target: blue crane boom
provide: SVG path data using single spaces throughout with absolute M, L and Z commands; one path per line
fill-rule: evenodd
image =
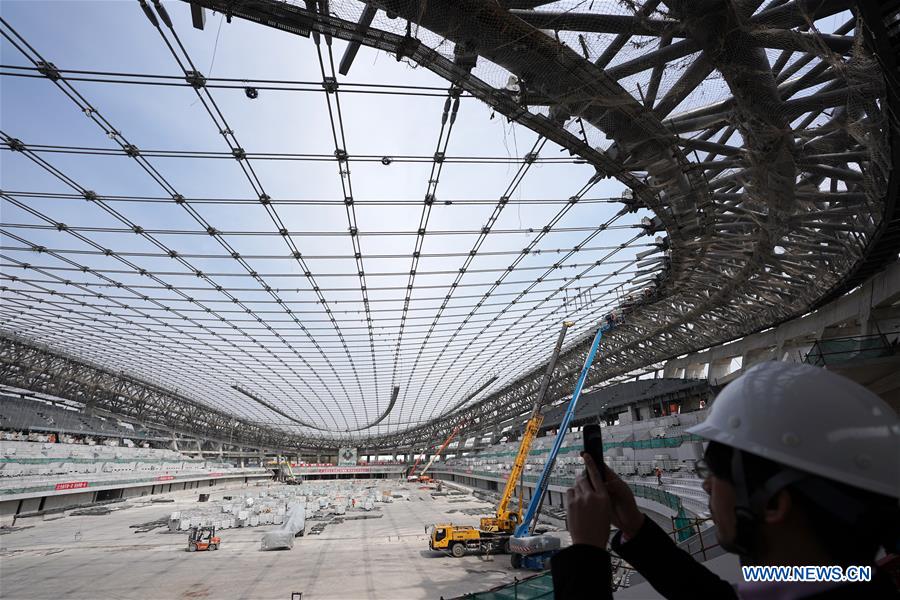
M 614 327 L 615 323 L 613 319 L 609 319 L 597 330 L 578 380 L 560 425 L 556 438 L 528 506 L 527 510 L 520 523 L 514 531 L 514 538 L 521 538 L 529 535 L 533 529 L 532 521 L 534 521 L 549 483 L 550 475 L 553 469 L 557 455 L 561 447 L 570 422 L 573 416 L 590 368 L 597 352 L 604 332 L 608 331 Z

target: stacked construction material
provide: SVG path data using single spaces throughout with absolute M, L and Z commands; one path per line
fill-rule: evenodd
M 290 506 L 287 514 L 287 518 L 281 528 L 268 532 L 263 535 L 261 546 L 261 550 L 289 549 L 293 549 L 294 538 L 304 535 L 305 525 L 305 504 L 298 503 Z
M 290 512 L 295 505 L 303 508 L 304 519 L 328 519 L 335 515 L 342 516 L 351 511 L 371 511 L 377 508 L 376 503 L 394 502 L 394 498 L 409 500 L 409 492 L 405 490 L 384 489 L 371 484 L 365 485 L 358 482 L 338 482 L 324 481 L 294 485 L 270 486 L 265 490 L 246 492 L 240 496 L 230 496 L 228 500 L 213 500 L 186 511 L 173 512 L 169 517 L 169 531 L 187 531 L 192 527 L 211 526 L 221 529 L 275 525 L 285 525 L 290 519 Z

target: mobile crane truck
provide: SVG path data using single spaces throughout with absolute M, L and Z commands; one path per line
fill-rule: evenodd
M 412 482 L 418 481 L 418 476 L 416 475 L 416 471 L 424 453 L 427 453 L 429 446 L 426 445 L 423 451 L 423 453 L 416 456 L 415 462 L 409 472 L 407 477 L 407 481 Z
M 615 315 L 609 315 L 596 333 L 568 406 L 559 427 L 555 441 L 534 491 L 524 517 L 518 525 L 509 541 L 509 551 L 511 555 L 511 563 L 514 568 L 526 568 L 532 570 L 542 570 L 549 567 L 549 560 L 560 548 L 559 538 L 545 535 L 535 537 L 534 532 L 555 462 L 573 416 L 590 367 L 597 351 L 604 332 L 611 331 L 618 323 Z
M 509 538 L 522 519 L 522 503 L 520 497 L 518 510 L 510 510 L 509 505 L 513 494 L 524 469 L 532 444 L 538 433 L 544 417 L 540 411 L 545 399 L 567 331 L 574 323 L 566 320 L 562 325 L 555 347 L 543 379 L 541 387 L 526 425 L 518 451 L 494 517 L 483 517 L 478 527 L 449 524 L 438 524 L 433 526 L 429 541 L 429 547 L 433 550 L 449 550 L 454 557 L 463 557 L 468 550 L 483 552 L 509 552 Z
M 432 478 L 425 474 L 434 462 L 444 451 L 452 440 L 459 432 L 465 423 L 460 423 L 453 431 L 450 435 L 444 442 L 435 454 L 434 454 L 418 476 L 418 481 L 425 483 L 432 481 Z

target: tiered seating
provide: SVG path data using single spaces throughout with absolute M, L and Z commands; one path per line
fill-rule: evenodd
M 76 435 L 103 437 L 122 437 L 134 439 L 152 439 L 156 437 L 154 433 L 138 426 L 122 424 L 115 420 L 97 416 L 90 416 L 78 411 L 61 406 L 56 406 L 35 400 L 0 394 L 0 428 L 7 430 L 41 432 L 64 433 Z
M 656 487 L 655 469 L 660 466 L 664 470 L 663 489 L 681 498 L 686 508 L 698 514 L 706 512 L 707 498 L 701 486 L 702 482 L 693 475 L 693 467 L 702 454 L 702 442 L 684 431 L 705 418 L 706 410 L 605 427 L 603 431 L 605 461 L 608 466 L 630 483 Z M 475 454 L 452 459 L 445 464 L 448 469 L 503 477 L 510 472 L 520 442 L 516 441 L 494 446 Z M 580 455 L 582 448 L 582 432 L 566 433 L 559 453 L 553 475 L 554 480 L 564 485 L 582 471 L 583 465 Z M 525 479 L 536 477 L 542 471 L 556 436 L 545 436 L 535 440 L 526 464 Z
M 190 458 L 175 451 L 164 449 L 134 448 L 74 444 L 4 441 L 0 447 L 0 494 L 6 489 L 11 490 L 50 485 L 75 479 L 100 484 L 114 483 L 118 481 L 152 480 L 160 476 L 173 476 L 182 477 L 227 472 L 235 473 L 245 471 L 223 463 Z M 261 469 L 249 469 L 255 473 Z

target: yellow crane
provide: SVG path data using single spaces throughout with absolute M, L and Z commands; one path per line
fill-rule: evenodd
M 543 419 L 540 409 L 543 405 L 562 346 L 567 331 L 574 323 L 570 321 L 564 321 L 536 399 L 522 436 L 518 451 L 494 516 L 481 518 L 478 530 L 470 526 L 458 526 L 451 524 L 436 524 L 432 529 L 429 541 L 429 547 L 434 550 L 450 550 L 454 557 L 462 557 L 468 549 L 483 551 L 508 551 L 508 538 L 522 519 L 522 500 L 520 496 L 517 510 L 510 510 L 511 500 L 525 467 L 532 444 L 540 429 Z
M 562 325 L 552 356 L 543 380 L 541 389 L 535 402 L 529 419 L 524 430 L 518 451 L 494 517 L 483 517 L 480 522 L 480 529 L 484 531 L 497 532 L 512 532 L 521 520 L 522 516 L 522 500 L 520 496 L 517 511 L 510 510 L 509 506 L 516 487 L 523 472 L 533 443 L 540 429 L 544 417 L 540 412 L 567 331 L 574 323 L 566 320 Z

